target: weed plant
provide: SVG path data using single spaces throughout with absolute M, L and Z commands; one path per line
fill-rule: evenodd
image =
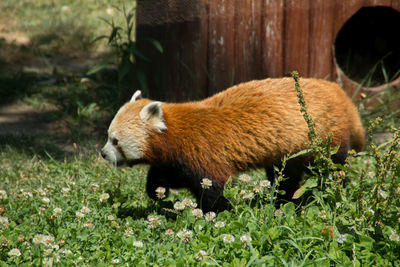
M 143 52 L 138 49 L 138 43 L 146 43 L 147 46 L 151 46 L 160 53 L 162 53 L 163 49 L 160 43 L 156 40 L 148 38 L 136 40 L 136 0 L 128 7 L 124 4 L 121 9 L 114 5 L 117 15 L 123 19 L 125 23 L 116 23 L 114 20 L 102 19 L 110 27 L 110 33 L 107 35 L 102 35 L 96 38 L 95 41 L 107 39 L 109 46 L 116 52 L 117 78 L 117 89 L 116 93 L 120 96 L 120 103 L 126 99 L 136 90 L 142 90 L 145 95 L 148 95 L 149 91 L 147 74 L 140 68 L 138 63 L 142 61 L 149 62 L 150 60 Z M 87 74 L 91 75 L 98 72 L 111 65 L 116 63 L 112 60 L 100 64 L 93 67 Z

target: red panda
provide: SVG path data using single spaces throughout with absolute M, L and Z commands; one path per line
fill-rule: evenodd
M 116 165 L 124 163 L 131 165 L 145 163 L 150 165 L 146 188 L 148 194 L 152 199 L 157 199 L 155 190 L 159 187 L 172 188 L 188 188 L 194 195 L 203 211 L 220 211 L 229 207 L 229 202 L 222 196 L 224 185 L 229 177 L 234 177 L 235 173 L 254 168 L 265 168 L 270 175 L 274 166 L 279 166 L 284 155 L 295 153 L 308 148 L 308 127 L 301 113 L 294 82 L 291 78 L 280 78 L 251 81 L 237 85 L 201 101 L 181 103 L 164 103 L 143 98 L 139 90 L 134 94 L 131 101 L 122 106 L 111 123 L 108 132 L 108 140 L 101 152 L 102 156 Z M 337 84 L 323 80 L 302 78 L 300 82 L 308 109 L 323 140 L 332 132 L 332 146 L 340 146 L 339 151 L 332 157 L 335 162 L 344 163 L 349 149 L 362 150 L 364 145 L 364 131 L 357 110 L 346 94 Z M 306 157 L 299 157 L 289 162 L 285 170 L 286 176 L 290 178 L 281 185 L 287 196 L 292 196 L 297 188 L 303 169 L 311 160 Z M 204 190 L 200 185 L 203 178 L 212 180 L 212 187 Z

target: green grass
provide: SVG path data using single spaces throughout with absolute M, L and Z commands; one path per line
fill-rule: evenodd
M 221 213 L 212 221 L 207 221 L 204 216 L 196 217 L 192 214 L 192 208 L 186 208 L 182 211 L 173 210 L 172 203 L 190 196 L 187 191 L 175 192 L 162 204 L 151 201 L 145 194 L 146 167 L 116 169 L 104 162 L 95 151 L 85 152 L 78 146 L 71 157 L 60 160 L 28 154 L 6 145 L 0 152 L 0 177 L 2 177 L 0 199 L 1 212 L 0 219 L 0 262 L 4 265 L 10 264 L 25 265 L 78 265 L 107 266 L 111 264 L 145 265 L 150 264 L 187 266 L 201 264 L 229 266 L 263 265 L 267 266 L 334 265 L 370 265 L 386 266 L 400 264 L 399 219 L 400 195 L 399 162 L 400 154 L 396 150 L 394 163 L 385 177 L 381 177 L 375 158 L 366 154 L 351 158 L 349 173 L 350 182 L 346 188 L 331 188 L 329 182 L 324 192 L 314 187 L 312 201 L 303 206 L 296 206 L 291 202 L 278 209 L 270 203 L 272 187 L 259 192 L 258 182 L 264 178 L 264 172 L 253 171 L 249 173 L 252 180 L 248 183 L 238 181 L 236 186 L 226 189 L 226 194 L 234 204 L 235 209 Z M 52 236 L 45 244 L 37 244 L 38 235 Z M 20 256 L 9 256 L 12 249 L 18 249 Z M 382 155 L 386 153 L 383 147 L 378 150 Z M 251 242 L 241 241 L 249 237 L 242 236 L 250 236 Z M 217 222 L 223 222 L 223 227 L 218 227 Z
M 41 87 L 42 92 L 37 94 L 54 105 L 61 105 L 76 128 L 77 133 L 65 138 L 63 142 L 76 142 L 73 151 L 66 153 L 53 143 L 61 142 L 50 136 L 3 136 L 0 140 L 0 265 L 45 266 L 55 265 L 70 266 L 147 265 L 195 266 L 199 265 L 242 266 L 303 266 L 362 265 L 395 266 L 400 264 L 400 164 L 399 137 L 378 146 L 371 142 L 364 153 L 350 155 L 348 164 L 328 173 L 321 155 L 321 165 L 314 168 L 306 187 L 306 202 L 300 206 L 289 203 L 276 208 L 273 187 L 260 191 L 259 182 L 265 178 L 265 173 L 258 171 L 249 172 L 251 179 L 250 183 L 239 182 L 225 190 L 225 194 L 232 202 L 234 209 L 220 213 L 213 221 L 208 221 L 205 216 L 195 217 L 192 212 L 193 208 L 187 207 L 182 211 L 174 210 L 174 204 L 187 198 L 193 199 L 187 191 L 175 191 L 165 200 L 158 203 L 149 199 L 145 192 L 146 166 L 118 169 L 109 165 L 99 156 L 98 149 L 102 146 L 103 140 L 89 136 L 83 127 L 90 122 L 106 123 L 88 108 L 77 113 L 79 100 L 87 106 L 101 96 L 87 93 L 83 86 L 71 83 L 60 86 Z M 371 127 L 370 132 L 400 126 L 397 121 L 387 120 Z M 348 184 L 343 188 L 343 169 L 347 174 Z M 315 149 L 316 153 L 322 153 L 327 149 Z M 73 139 L 81 134 L 87 138 Z M 321 188 L 319 184 L 322 178 L 325 182 Z M 101 111 L 105 107 L 98 101 Z M 47 238 L 42 245 L 43 235 Z
M 15 30 L 26 33 L 36 47 L 48 53 L 71 53 L 80 52 L 94 48 L 98 49 L 105 49 L 104 43 L 95 43 L 95 48 L 92 42 L 96 36 L 107 34 L 109 30 L 108 25 L 102 22 L 101 18 L 109 20 L 114 19 L 118 20 L 114 6 L 121 6 L 122 3 L 127 3 L 127 0 L 115 0 L 111 1 L 101 0 L 80 1 L 76 0 L 39 0 L 35 1 L 25 0 L 18 1 L 17 5 L 14 0 L 3 0 L 0 4 L 0 12 L 3 16 L 3 19 L 8 21 L 6 30 L 10 31 Z

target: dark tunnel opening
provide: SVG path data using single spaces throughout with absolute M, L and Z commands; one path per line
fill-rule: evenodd
M 366 7 L 362 8 L 357 12 L 345 23 L 336 36 L 335 44 L 335 57 L 337 63 L 348 78 L 364 86 L 370 87 L 382 85 L 395 79 L 400 76 L 400 12 L 388 7 L 376 6 L 378 7 Z

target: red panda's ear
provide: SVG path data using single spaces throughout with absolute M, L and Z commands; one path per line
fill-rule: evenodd
M 165 123 L 163 112 L 161 106 L 161 102 L 156 101 L 150 103 L 143 107 L 139 114 L 141 119 L 146 122 L 150 123 L 156 129 L 161 131 L 167 129 L 167 127 Z
M 140 90 L 137 90 L 133 95 L 130 101 L 131 102 L 135 102 L 135 101 L 140 99 L 142 98 L 142 94 Z

